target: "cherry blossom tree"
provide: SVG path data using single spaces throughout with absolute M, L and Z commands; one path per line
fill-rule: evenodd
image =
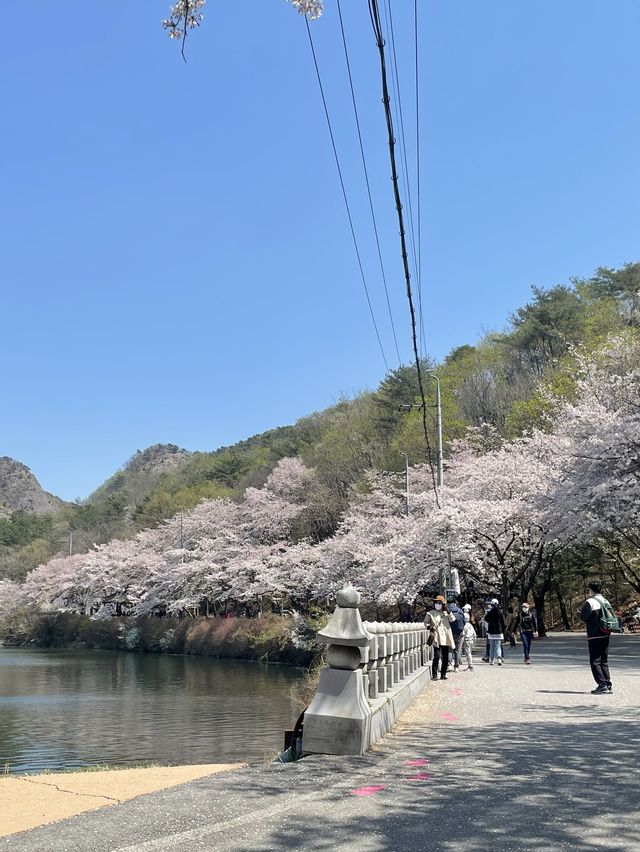
M 577 359 L 578 375 L 575 398 L 563 401 L 557 408 L 553 435 L 558 455 L 560 469 L 553 489 L 543 501 L 545 522 L 559 542 L 582 545 L 593 543 L 620 569 L 624 577 L 636 590 L 640 591 L 640 429 L 640 343 L 631 332 L 616 338 L 592 355 L 580 354 Z

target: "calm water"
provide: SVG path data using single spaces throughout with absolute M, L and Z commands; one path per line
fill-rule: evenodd
M 151 761 L 166 764 L 229 762 L 262 758 L 282 749 L 283 729 L 293 727 L 297 715 L 290 698 L 290 686 L 302 675 L 300 670 L 264 664 L 206 658 L 98 651 L 9 649 L 0 647 L 0 772 L 8 763 L 11 773 L 67 768 L 102 763 L 123 765 Z

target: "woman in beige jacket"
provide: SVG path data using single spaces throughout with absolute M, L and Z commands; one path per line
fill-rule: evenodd
M 439 595 L 434 598 L 433 608 L 427 612 L 424 623 L 433 637 L 433 643 L 432 678 L 437 680 L 439 663 L 441 659 L 440 679 L 446 679 L 450 649 L 456 648 L 451 627 L 451 623 L 455 621 L 455 616 L 449 612 L 444 596 Z

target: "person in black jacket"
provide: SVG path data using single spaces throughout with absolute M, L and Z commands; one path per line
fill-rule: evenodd
M 531 663 L 530 656 L 530 652 L 531 646 L 534 636 L 537 631 L 537 623 L 536 616 L 531 612 L 530 607 L 527 601 L 523 601 L 521 611 L 517 617 L 514 630 L 519 630 L 523 648 L 525 664 L 529 665 Z
M 491 608 L 485 615 L 485 620 L 488 628 L 487 632 L 490 646 L 489 656 L 491 665 L 494 665 L 497 658 L 498 665 L 502 666 L 502 642 L 504 638 L 504 633 L 506 629 L 505 622 L 502 611 L 500 610 L 498 599 L 491 599 Z

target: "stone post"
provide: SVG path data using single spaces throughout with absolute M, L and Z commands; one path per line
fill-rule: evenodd
M 322 670 L 318 690 L 304 716 L 303 751 L 307 753 L 346 754 L 362 755 L 370 746 L 370 724 L 371 710 L 365 694 L 362 672 L 360 668 L 362 659 L 361 649 L 369 649 L 371 635 L 364 629 L 359 612 L 360 594 L 350 586 L 336 595 L 337 606 L 327 625 L 317 635 L 317 640 L 328 645 L 326 656 L 328 667 Z

